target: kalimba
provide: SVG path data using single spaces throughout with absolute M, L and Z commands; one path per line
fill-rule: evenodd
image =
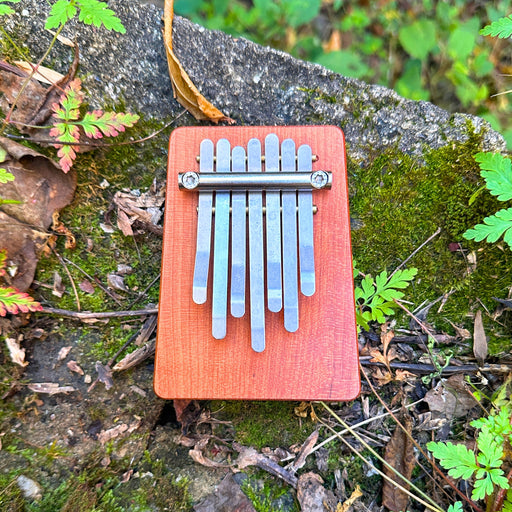
M 360 388 L 352 268 L 344 137 L 340 129 L 330 126 L 293 126 L 289 127 L 187 127 L 174 130 L 170 139 L 154 387 L 161 398 L 315 400 L 350 400 L 357 396 Z

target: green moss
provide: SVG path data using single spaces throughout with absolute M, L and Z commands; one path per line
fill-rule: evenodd
M 472 313 L 483 305 L 491 311 L 495 309 L 496 304 L 492 297 L 507 297 L 512 265 L 512 252 L 499 246 L 465 241 L 462 236 L 465 231 L 502 206 L 489 193 L 481 193 L 474 205 L 468 206 L 469 198 L 483 183 L 473 155 L 480 150 L 480 136 L 472 133 L 467 141 L 452 144 L 425 154 L 425 164 L 420 164 L 413 158 L 396 150 L 390 150 L 378 156 L 366 168 L 349 161 L 350 198 L 351 214 L 359 228 L 352 231 L 353 254 L 361 271 L 394 269 L 440 227 L 442 232 L 408 262 L 408 266 L 418 268 L 418 276 L 407 292 L 406 298 L 418 306 L 424 301 L 432 301 L 452 291 L 439 315 L 433 307 L 428 318 L 439 328 L 454 331 L 447 320 L 472 328 Z M 503 331 L 503 327 L 486 318 L 486 329 L 491 338 Z M 477 260 L 476 270 L 468 262 L 468 255 L 474 250 Z M 457 243 L 461 244 L 463 251 L 457 250 Z
M 295 443 L 301 443 L 315 429 L 315 425 L 309 418 L 301 418 L 295 415 L 294 408 L 298 405 L 294 402 L 246 401 L 223 401 L 211 403 L 211 410 L 219 410 L 218 417 L 233 422 L 236 432 L 236 440 L 242 444 L 252 446 L 258 449 L 267 446 L 273 447 L 282 446 L 289 446 Z
M 291 512 L 299 511 L 300 509 L 297 503 L 294 501 L 293 505 L 290 504 L 291 496 L 287 496 L 289 493 L 289 488 L 280 481 L 261 471 L 255 472 L 259 477 L 253 476 L 248 477 L 241 483 L 241 489 L 250 500 L 256 512 L 277 512 L 284 510 Z M 284 508 L 283 501 L 288 501 L 286 508 Z

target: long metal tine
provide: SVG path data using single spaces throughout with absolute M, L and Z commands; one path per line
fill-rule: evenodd
M 298 216 L 299 248 L 300 278 L 301 291 L 304 296 L 312 296 L 315 292 L 315 274 L 314 253 L 313 230 L 313 209 L 312 192 L 308 191 L 298 190 Z M 301 145 L 298 149 L 297 156 L 298 172 L 312 172 L 312 153 L 310 145 Z
M 282 239 L 283 249 L 283 286 L 284 308 L 284 325 L 286 330 L 290 332 L 295 332 L 299 327 L 298 304 L 297 248 L 297 215 L 296 211 L 297 203 L 297 192 L 282 191 L 282 231 L 283 235 Z M 291 139 L 287 139 L 282 142 L 281 151 L 282 170 L 285 172 L 291 172 L 296 170 L 295 154 L 295 142 Z
M 231 197 L 232 204 L 231 223 L 231 288 L 230 305 L 231 315 L 238 318 L 243 317 L 245 313 L 245 289 L 246 267 L 246 213 L 247 199 L 246 192 L 232 192 Z M 232 151 L 232 172 L 246 172 L 246 154 L 244 148 L 240 146 L 235 146 Z
M 265 196 L 266 208 L 266 243 L 267 265 L 267 293 L 268 309 L 273 312 L 279 312 L 282 308 L 282 283 L 281 260 L 281 195 L 279 191 L 267 191 Z M 279 172 L 279 140 L 276 134 L 268 134 L 265 139 L 265 172 Z
M 207 298 L 207 288 L 209 264 L 210 260 L 211 233 L 213 197 L 213 192 L 199 192 L 198 205 L 197 237 L 196 246 L 196 254 L 193 281 L 193 301 L 197 304 L 202 304 L 206 302 Z M 213 172 L 213 141 L 206 139 L 200 143 L 200 172 L 209 173 Z
M 229 247 L 229 225 L 230 191 L 217 191 L 215 197 L 215 216 L 214 241 L 212 318 L 212 334 L 215 339 L 223 339 L 226 335 L 227 298 L 228 292 L 228 269 Z M 230 172 L 231 165 L 231 154 L 229 141 L 225 139 L 221 139 L 217 142 L 216 151 L 216 172 Z
M 254 351 L 261 352 L 265 349 L 265 312 L 263 235 L 262 192 L 248 192 L 249 214 L 249 260 L 250 268 L 249 275 L 250 297 L 251 323 L 251 345 Z M 248 172 L 261 172 L 261 142 L 257 139 L 250 139 L 247 147 L 248 157 Z

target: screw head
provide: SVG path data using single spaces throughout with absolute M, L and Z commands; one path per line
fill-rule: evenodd
M 197 187 L 199 183 L 199 176 L 196 172 L 191 171 L 184 173 L 182 176 L 182 183 L 183 187 L 189 190 L 191 190 Z
M 328 174 L 324 171 L 316 171 L 311 174 L 311 176 L 310 180 L 313 187 L 317 189 L 321 189 L 325 187 L 327 185 L 329 178 L 328 179 Z

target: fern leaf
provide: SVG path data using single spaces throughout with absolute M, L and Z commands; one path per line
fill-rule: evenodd
M 102 24 L 109 30 L 113 30 L 124 34 L 126 30 L 120 19 L 116 17 L 114 11 L 108 8 L 107 3 L 97 0 L 79 0 L 80 7 L 79 20 L 86 24 L 93 25 L 99 28 Z
M 463 507 L 462 502 L 458 501 L 449 506 L 447 510 L 447 512 L 463 512 Z
M 26 313 L 32 311 L 42 311 L 42 306 L 26 293 L 23 293 L 11 287 L 5 287 L 7 288 L 0 287 L 0 316 L 4 317 L 7 313 L 16 314 L 20 312 Z
M 431 451 L 435 458 L 439 459 L 441 466 L 449 470 L 448 474 L 455 478 L 460 478 L 467 479 L 471 478 L 474 472 L 479 468 L 476 462 L 475 453 L 462 444 L 458 444 L 439 442 L 429 442 L 427 445 L 428 450 Z
M 508 208 L 499 211 L 494 215 L 487 217 L 483 220 L 484 224 L 479 224 L 468 230 L 463 234 L 463 237 L 469 240 L 481 241 L 485 239 L 489 242 L 496 242 L 504 234 L 504 240 L 512 247 L 512 219 L 512 208 Z
M 483 499 L 487 496 L 492 494 L 494 489 L 494 485 L 490 475 L 487 473 L 484 477 L 479 479 L 475 480 L 472 493 L 472 500 L 478 500 Z
M 508 16 L 499 19 L 487 26 L 480 30 L 480 35 L 489 35 L 494 37 L 505 38 L 509 38 L 512 34 L 512 16 Z
M 6 273 L 5 268 L 7 264 L 7 252 L 4 248 L 3 250 L 0 250 L 0 276 L 4 276 Z
M 124 131 L 126 127 L 131 127 L 139 120 L 139 115 L 127 113 L 105 112 L 96 109 L 95 111 L 86 113 L 80 124 L 83 128 L 86 135 L 92 138 L 100 138 L 104 135 L 105 136 L 112 137 L 117 136 L 120 132 Z
M 511 160 L 498 153 L 493 153 L 488 152 L 484 153 L 479 153 L 475 155 L 475 160 L 479 163 L 481 170 L 481 175 L 486 181 L 486 187 L 492 195 L 497 196 L 498 200 L 505 201 L 512 199 L 512 164 Z
M 58 28 L 59 26 L 64 24 L 76 15 L 77 11 L 73 1 L 68 0 L 59 0 L 52 6 L 49 17 L 46 19 L 45 29 L 49 29 Z

